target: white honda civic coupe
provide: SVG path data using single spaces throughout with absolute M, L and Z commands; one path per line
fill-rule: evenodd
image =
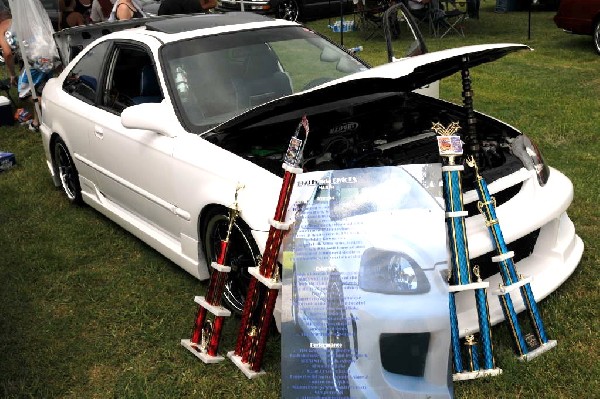
M 281 183 L 283 155 L 302 115 L 307 115 L 311 130 L 305 150 L 304 171 L 440 162 L 432 124 L 459 122 L 466 153 L 478 156 L 481 171 L 497 201 L 497 212 L 509 248 L 515 252 L 519 272 L 533 277 L 532 289 L 540 301 L 567 279 L 581 259 L 583 244 L 566 212 L 573 198 L 572 182 L 561 173 L 546 165 L 537 147 L 516 128 L 476 111 L 469 105 L 457 105 L 422 94 L 415 90 L 445 77 L 528 48 L 517 44 L 478 45 L 428 53 L 418 39 L 410 47 L 412 55 L 374 69 L 352 54 L 300 24 L 246 13 L 232 13 L 143 19 L 69 29 L 57 34 L 63 59 L 77 53 L 57 78 L 49 80 L 43 93 L 41 130 L 48 167 L 55 184 L 62 188 L 70 201 L 89 204 L 199 279 L 209 278 L 208 265 L 228 225 L 228 208 L 232 205 L 237 186 L 244 185 L 238 196 L 240 215 L 236 222 L 226 262 L 233 267 L 224 300 L 233 311 L 241 311 L 249 278 L 246 270 L 263 250 Z M 464 197 L 470 216 L 466 220 L 470 255 L 493 287 L 501 281 L 491 258 L 494 249 L 482 216 L 476 210 L 476 196 L 470 176 L 465 175 Z M 478 330 L 473 297 L 457 295 L 461 336 Z M 489 297 L 492 324 L 504 319 L 497 299 Z M 522 301 L 514 297 L 516 311 L 524 310 Z M 90 37 L 96 39 L 86 46 L 76 44 Z

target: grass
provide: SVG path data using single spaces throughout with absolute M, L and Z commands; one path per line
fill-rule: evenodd
M 271 337 L 264 363 L 268 375 L 249 381 L 229 362 L 206 367 L 178 345 L 181 338 L 188 338 L 196 309 L 192 296 L 204 293 L 206 287 L 138 240 L 90 208 L 69 206 L 61 192 L 51 185 L 39 136 L 20 126 L 0 128 L 0 149 L 16 153 L 18 166 L 0 175 L 0 393 L 5 398 L 139 398 L 228 397 L 251 398 L 276 398 L 280 396 L 279 337 Z M 523 42 L 536 50 L 512 54 L 500 61 L 472 70 L 476 108 L 518 127 L 537 141 L 548 163 L 565 173 L 574 183 L 575 197 L 569 213 L 587 247 L 579 267 L 567 282 L 540 304 L 549 336 L 559 342 L 558 348 L 529 363 L 519 363 L 512 354 L 508 332 L 504 325 L 493 328 L 497 363 L 505 370 L 500 377 L 454 384 L 456 397 L 556 398 L 593 397 L 600 391 L 599 325 L 598 321 L 600 249 L 598 232 L 600 192 L 597 181 L 600 149 L 597 126 L 600 119 L 600 58 L 593 51 L 590 37 L 568 36 L 553 25 L 551 12 L 534 12 L 532 39 L 527 41 L 527 13 L 494 14 L 492 1 L 485 1 L 480 18 L 466 23 L 466 37 L 451 36 L 441 39 L 426 37 L 431 51 L 468 44 L 496 42 Z M 367 41 L 357 33 L 347 33 L 343 43 L 350 48 L 361 43 L 365 49 L 361 55 L 375 66 L 386 61 L 384 41 L 379 38 Z M 442 97 L 460 102 L 460 82 L 456 76 L 441 82 Z M 233 349 L 237 322 L 226 323 L 222 350 Z M 339 39 L 327 30 L 327 20 L 309 22 L 310 26 Z

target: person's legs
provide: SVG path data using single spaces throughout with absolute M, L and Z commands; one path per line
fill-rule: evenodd
M 2 54 L 4 58 L 10 79 L 12 85 L 16 85 L 17 80 L 15 72 L 14 57 L 12 50 L 6 39 L 5 34 L 8 29 L 12 23 L 12 19 L 6 19 L 0 23 L 0 47 L 2 50 Z

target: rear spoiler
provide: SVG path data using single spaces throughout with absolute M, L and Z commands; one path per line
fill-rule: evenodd
M 78 26 L 61 30 L 53 34 L 55 43 L 56 43 L 62 63 L 66 66 L 80 51 L 93 41 L 101 37 L 111 33 L 128 29 L 143 27 L 148 23 L 173 17 L 172 15 L 167 15 L 163 16 L 159 16 L 111 22 L 103 22 L 87 25 Z

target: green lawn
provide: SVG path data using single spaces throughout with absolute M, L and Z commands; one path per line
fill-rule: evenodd
M 9 398 L 44 397 L 79 398 L 164 398 L 199 397 L 278 398 L 280 393 L 279 336 L 272 336 L 264 362 L 267 376 L 250 381 L 229 362 L 206 366 L 178 345 L 180 339 L 189 337 L 196 308 L 192 297 L 203 293 L 207 287 L 90 208 L 70 206 L 50 180 L 39 135 L 17 126 L 0 128 L 0 150 L 15 152 L 19 166 L 0 175 L 0 396 Z M 504 371 L 500 377 L 454 384 L 457 398 L 556 398 L 585 398 L 597 396 L 600 391 L 599 323 L 598 318 L 600 253 L 598 235 L 600 191 L 597 181 L 600 149 L 597 130 L 600 123 L 600 57 L 594 53 L 590 37 L 571 36 L 554 27 L 551 12 L 533 13 L 532 39 L 527 41 L 527 13 L 495 14 L 492 0 L 483 1 L 482 18 L 466 23 L 466 37 L 451 36 L 441 39 L 426 37 L 431 50 L 480 43 L 512 42 L 529 44 L 535 51 L 518 53 L 472 71 L 476 108 L 520 128 L 538 142 L 547 162 L 569 176 L 575 185 L 575 197 L 569 213 L 587 247 L 581 263 L 571 278 L 540 305 L 549 336 L 560 343 L 556 349 L 529 363 L 518 362 L 512 354 L 510 337 L 505 325 L 493 328 L 496 361 Z M 345 46 L 363 45 L 361 56 L 375 66 L 386 61 L 382 38 L 366 41 L 358 32 L 344 35 Z M 456 76 L 441 82 L 442 97 L 460 102 L 460 81 Z M 221 349 L 233 349 L 237 323 L 227 322 Z M 309 26 L 328 34 L 327 20 L 309 22 Z

